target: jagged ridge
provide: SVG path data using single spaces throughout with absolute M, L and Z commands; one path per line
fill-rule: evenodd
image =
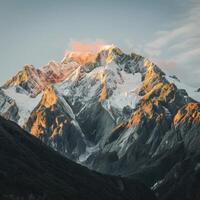
M 91 168 L 104 173 L 134 177 L 138 178 L 150 186 L 152 186 L 157 182 L 164 179 L 169 170 L 170 170 L 189 153 L 198 149 L 198 145 L 199 115 L 199 103 L 200 95 L 189 87 L 182 84 L 177 77 L 166 74 L 156 65 L 145 58 L 133 53 L 129 55 L 125 54 L 118 48 L 114 46 L 108 46 L 93 56 L 91 61 L 86 55 L 86 60 L 83 61 L 79 54 L 75 56 L 71 54 L 67 54 L 61 63 L 54 62 L 42 68 L 42 72 L 50 77 L 45 83 L 45 87 L 38 92 L 42 97 L 38 104 L 33 110 L 24 126 L 29 131 L 66 156 Z M 9 87 L 16 86 L 27 90 L 23 84 L 7 84 L 4 88 L 9 89 Z M 182 155 L 181 153 L 182 147 L 187 154 Z M 164 158 L 169 164 L 166 165 L 162 163 Z M 11 82 L 16 82 L 14 77 Z

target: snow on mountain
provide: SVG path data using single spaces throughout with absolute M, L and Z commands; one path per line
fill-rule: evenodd
M 44 66 L 40 69 L 44 74 L 46 78 L 47 84 L 48 85 L 57 83 L 61 82 L 67 78 L 79 65 L 78 63 L 71 61 L 73 62 L 67 62 L 66 64 L 56 61 L 51 61 L 45 66 Z
M 32 65 L 25 65 L 22 70 L 9 80 L 2 86 L 5 89 L 7 89 L 11 87 L 15 87 L 19 86 L 32 96 L 34 97 L 38 95 L 45 87 L 47 84 L 47 82 L 46 77 L 44 73 L 38 69 L 37 69 Z
M 18 124 L 21 126 L 25 125 L 24 124 L 28 119 L 31 113 L 36 106 L 39 102 L 41 98 L 42 94 L 43 93 L 41 93 L 34 98 L 30 96 L 31 95 L 24 92 L 25 93 L 20 93 L 15 90 L 17 90 L 16 87 L 10 87 L 10 88 L 3 90 L 6 95 L 15 100 L 16 104 L 16 105 L 18 108 L 18 113 L 19 117 Z
M 107 88 L 114 88 L 112 95 L 106 99 L 103 103 L 104 107 L 109 109 L 110 105 L 121 110 L 125 107 L 129 105 L 133 109 L 138 102 L 141 97 L 138 95 L 141 84 L 141 75 L 140 73 L 130 74 L 127 73 L 119 70 L 115 63 L 110 63 L 112 64 L 107 64 L 105 67 L 106 70 L 110 70 L 113 74 L 112 75 L 113 77 L 109 79 L 108 77 L 106 83 Z
M 187 92 L 189 96 L 198 102 L 200 102 L 200 94 L 199 92 L 195 90 L 195 88 L 183 83 L 182 81 L 172 76 L 168 76 L 170 75 L 166 76 L 167 80 L 170 82 L 174 83 L 179 89 L 183 89 Z
M 14 120 L 12 121 L 17 121 L 19 118 L 18 112 L 18 108 L 16 104 L 15 100 L 14 100 L 10 97 L 6 95 L 2 89 L 0 89 L 0 115 L 7 119 Z

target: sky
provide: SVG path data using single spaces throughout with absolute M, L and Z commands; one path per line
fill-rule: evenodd
M 117 46 L 127 53 L 134 52 L 142 55 L 148 58 L 160 66 L 163 70 L 176 75 L 185 82 L 195 87 L 200 87 L 200 69 L 199 65 L 200 57 L 200 0 L 194 0 L 120 0 L 35 0 L 0 0 L 0 84 L 2 84 L 20 70 L 26 64 L 32 64 L 38 68 L 46 64 L 51 60 L 62 60 L 65 52 L 70 49 L 71 44 L 75 43 L 86 44 L 102 43 L 109 44 L 113 44 Z

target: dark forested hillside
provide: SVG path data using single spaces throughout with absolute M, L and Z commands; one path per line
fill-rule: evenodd
M 73 163 L 50 148 L 44 145 L 40 140 L 29 134 L 15 124 L 0 117 L 0 158 L 1 162 L 0 167 L 0 199 L 4 200 L 20 200 L 24 199 L 33 200 L 69 200 L 73 199 L 90 200 L 135 200 L 155 200 L 153 193 L 146 187 L 144 185 L 132 180 L 116 177 L 101 175 L 77 164 Z

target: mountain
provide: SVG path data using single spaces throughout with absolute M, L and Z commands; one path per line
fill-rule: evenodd
M 144 199 L 154 200 L 155 198 L 152 192 L 143 185 L 135 181 L 123 178 L 101 175 L 77 164 L 76 164 L 62 156 L 45 145 L 39 140 L 22 129 L 14 123 L 0 117 L 0 157 L 1 161 L 0 172 L 0 198 L 3 200 L 40 199 L 47 200 L 78 199 L 89 200 L 94 199 L 117 200 L 126 200 L 130 199 L 137 200 L 146 200 Z
M 7 119 L 13 120 L 14 121 L 18 121 L 19 117 L 18 112 L 18 106 L 16 104 L 15 100 L 14 100 L 8 96 L 3 92 L 4 91 L 0 89 L 0 110 L 1 116 L 2 116 Z
M 31 114 L 26 125 L 26 129 L 30 131 L 34 135 L 38 137 L 46 143 L 51 146 L 55 149 L 64 154 L 69 158 L 74 159 L 80 155 L 85 152 L 86 146 L 86 142 L 85 137 L 70 107 L 65 100 L 57 91 L 53 86 L 48 86 L 45 90 L 41 99 L 39 103 Z
M 196 181 L 195 175 L 199 170 L 198 166 L 199 144 L 200 118 L 199 109 L 200 93 L 195 89 L 183 83 L 177 76 L 168 74 L 148 59 L 134 53 L 126 54 L 114 45 L 105 45 L 96 53 L 81 54 L 80 52 L 68 52 L 61 62 L 52 61 L 46 66 L 36 69 L 31 65 L 29 73 L 24 69 L 2 86 L 2 92 L 13 101 L 17 108 L 13 118 L 8 111 L 1 112 L 4 116 L 16 122 L 22 127 L 68 158 L 99 172 L 106 174 L 117 175 L 139 179 L 153 189 L 160 198 L 167 199 L 177 198 L 188 199 L 194 194 L 189 188 L 186 195 L 177 197 L 176 191 L 185 186 L 184 177 L 194 176 Z M 177 169 L 184 169 L 186 160 L 191 160 L 187 170 L 183 170 L 178 176 Z M 180 185 L 177 185 L 176 180 L 180 180 Z M 190 199 L 198 199 L 198 195 Z M 20 74 L 30 74 L 25 76 Z M 169 187 L 170 183 L 174 187 Z

